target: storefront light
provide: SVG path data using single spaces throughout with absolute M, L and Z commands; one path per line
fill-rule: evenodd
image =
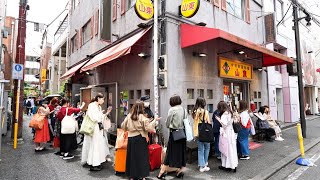
M 206 53 L 201 53 L 193 52 L 193 56 L 204 57 L 208 56 L 207 55 Z
M 147 58 L 151 56 L 152 55 L 147 54 L 143 52 L 142 52 L 137 55 L 142 58 Z
M 237 52 L 240 54 L 244 54 L 246 52 L 242 51 Z

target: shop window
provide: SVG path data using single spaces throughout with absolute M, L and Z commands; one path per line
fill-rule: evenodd
M 90 27 L 91 23 L 91 18 L 82 28 L 82 45 L 89 41 L 91 38 L 91 25 Z
M 191 113 L 194 107 L 194 105 L 187 105 L 188 114 L 191 110 Z
M 194 99 L 194 89 L 187 89 L 187 98 L 190 99 Z
M 258 94 L 258 98 L 261 98 L 261 92 L 259 90 Z
M 207 107 L 207 111 L 208 109 L 209 113 L 213 113 L 214 109 L 213 111 L 213 104 L 208 104 Z
M 150 98 L 150 89 L 146 89 L 145 91 L 145 95 L 148 95 Z
M 207 99 L 213 99 L 213 90 L 211 89 L 207 89 Z
M 142 91 L 141 90 L 137 90 L 137 99 L 140 99 Z
M 204 89 L 198 89 L 197 92 L 198 97 L 203 97 L 204 99 Z
M 129 99 L 134 99 L 134 90 L 130 90 L 129 93 Z
M 241 19 L 244 19 L 244 0 L 227 0 L 226 8 L 228 13 L 229 13 Z
M 254 91 L 254 98 L 257 98 L 257 93 L 258 92 Z

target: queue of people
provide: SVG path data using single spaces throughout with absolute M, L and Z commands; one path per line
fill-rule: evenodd
M 254 124 L 251 117 L 247 102 L 243 100 L 239 101 L 239 110 L 233 110 L 227 102 L 221 101 L 218 103 L 217 108 L 213 113 L 212 119 L 210 119 L 208 110 L 206 110 L 206 101 L 203 97 L 198 97 L 191 113 L 193 120 L 193 124 L 192 133 L 198 146 L 198 167 L 200 172 L 204 172 L 211 171 L 208 162 L 211 144 L 214 144 L 214 153 L 217 158 L 222 160 L 218 168 L 224 171 L 233 172 L 237 172 L 238 160 L 250 160 L 249 139 L 250 134 L 253 134 Z M 126 155 L 125 170 L 126 175 L 131 179 L 144 179 L 149 176 L 150 171 L 149 166 L 149 153 L 148 151 L 149 133 L 156 133 L 156 124 L 161 118 L 150 116 L 144 110 L 151 106 L 142 101 L 137 101 L 132 107 L 130 111 L 122 123 L 121 128 L 128 133 L 128 142 Z M 36 145 L 35 150 L 36 152 L 45 150 L 45 143 L 50 141 L 50 127 L 53 138 L 59 140 L 59 145 L 54 147 L 61 149 L 56 154 L 66 161 L 75 157 L 71 153 L 78 148 L 75 130 L 70 133 L 65 133 L 64 126 L 67 126 L 68 117 L 75 113 L 79 113 L 85 105 L 83 102 L 78 108 L 71 107 L 68 99 L 63 98 L 59 104 L 57 99 L 52 99 L 48 106 L 46 101 L 40 105 L 37 111 L 37 117 L 43 121 L 42 128 L 36 130 L 34 141 Z M 169 136 L 167 144 L 167 148 L 157 179 L 164 179 L 168 172 L 176 172 L 176 178 L 183 178 L 184 176 L 187 159 L 186 151 L 187 145 L 186 133 L 187 129 L 184 121 L 188 115 L 187 110 L 181 105 L 182 101 L 179 95 L 174 95 L 169 99 L 170 108 L 166 119 L 165 124 L 169 131 Z M 105 113 L 100 106 L 104 103 L 105 98 L 103 94 L 99 93 L 91 102 L 88 106 L 86 115 L 94 124 L 92 134 L 85 134 L 82 149 L 81 160 L 82 164 L 89 166 L 91 171 L 101 171 L 103 162 L 111 161 L 110 151 L 104 126 L 106 118 L 111 112 L 112 108 L 110 106 Z M 269 134 L 270 138 L 275 135 L 275 140 L 283 141 L 281 134 L 281 130 L 277 123 L 271 118 L 269 107 L 264 106 L 259 109 L 259 117 L 261 117 L 269 123 L 271 129 Z M 208 125 L 206 130 L 213 134 L 210 134 L 212 141 L 203 140 L 203 125 Z M 241 128 L 238 131 L 234 124 L 238 123 Z

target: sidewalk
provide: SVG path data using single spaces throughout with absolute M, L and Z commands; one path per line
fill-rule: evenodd
M 0 165 L 0 179 L 3 180 L 21 179 L 26 180 L 51 179 L 55 180 L 74 179 L 79 179 L 83 180 L 90 179 L 124 179 L 126 178 L 115 176 L 114 173 L 112 163 L 107 163 L 103 164 L 103 170 L 99 172 L 91 172 L 87 169 L 81 166 L 80 161 L 81 149 L 79 148 L 75 153 L 76 157 L 69 161 L 65 161 L 53 154 L 54 150 L 51 149 L 45 152 L 37 154 L 34 151 L 34 145 L 32 141 L 31 129 L 27 127 L 30 117 L 26 117 L 23 132 L 24 144 L 18 146 L 18 150 L 13 150 L 12 145 L 8 145 L 7 143 L 12 141 L 9 136 L 3 138 L 2 149 L 3 156 Z M 262 172 L 271 168 L 275 164 L 299 149 L 299 144 L 297 140 L 297 131 L 295 127 L 291 127 L 286 125 L 283 134 L 285 141 L 281 142 L 267 142 L 261 143 L 262 146 L 251 151 L 250 160 L 239 160 L 239 165 L 236 173 L 229 173 L 219 170 L 218 167 L 222 163 L 214 157 L 210 157 L 209 162 L 210 171 L 205 173 L 200 173 L 198 170 L 196 161 L 191 164 L 187 164 L 187 170 L 185 174 L 185 179 L 207 180 L 208 179 L 250 179 Z M 316 139 L 320 137 L 319 125 L 320 121 L 320 117 L 316 116 L 317 117 L 307 119 L 307 137 L 304 142 L 306 146 Z M 156 179 L 159 170 L 150 173 L 150 179 Z M 165 179 L 173 179 L 175 174 L 169 174 Z

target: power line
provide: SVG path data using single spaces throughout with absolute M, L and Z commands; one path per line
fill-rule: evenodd
M 290 9 L 292 5 L 292 3 L 290 3 L 290 5 L 287 10 L 283 17 L 282 18 L 277 24 L 276 26 L 277 26 L 283 21 Z

